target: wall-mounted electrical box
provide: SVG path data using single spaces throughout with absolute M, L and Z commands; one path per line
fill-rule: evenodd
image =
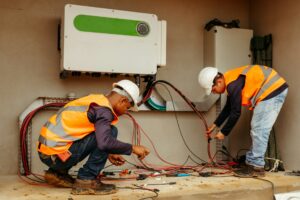
M 61 71 L 113 73 L 136 75 L 153 75 L 157 73 L 157 66 L 166 66 L 166 21 L 159 21 L 156 15 L 143 13 L 125 11 L 82 6 L 67 4 L 65 7 L 61 31 Z
M 230 69 L 240 66 L 251 64 L 251 57 L 250 42 L 253 35 L 253 30 L 248 29 L 234 28 L 226 28 L 219 26 L 215 26 L 209 31 L 205 31 L 204 38 L 204 66 L 210 66 L 217 67 L 221 72 L 225 72 Z

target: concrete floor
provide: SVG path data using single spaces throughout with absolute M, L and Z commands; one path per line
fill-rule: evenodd
M 251 178 L 239 178 L 231 176 L 221 177 L 197 177 L 191 176 L 189 177 L 169 177 L 151 178 L 141 181 L 113 181 L 118 187 L 131 186 L 133 184 L 144 185 L 142 184 L 161 183 L 165 183 L 175 181 L 176 185 L 145 186 L 149 188 L 156 188 L 160 190 L 158 199 L 187 199 L 191 200 L 196 199 L 207 199 L 205 200 L 220 199 L 224 200 L 241 199 L 249 200 L 262 199 L 271 200 L 273 193 L 271 185 L 269 182 L 264 181 Z M 25 183 L 17 176 L 0 176 L 0 199 L 36 200 L 45 200 L 49 199 L 66 200 L 83 200 L 88 199 L 92 200 L 101 198 L 101 200 L 134 200 L 153 196 L 153 192 L 127 189 L 120 189 L 116 194 L 100 196 L 95 196 L 91 195 L 87 196 L 78 196 L 70 194 L 70 189 L 66 189 L 50 187 L 36 186 L 29 185 Z M 282 173 L 267 173 L 266 179 L 273 182 L 275 187 L 275 193 L 282 193 L 300 190 L 300 176 L 286 176 Z

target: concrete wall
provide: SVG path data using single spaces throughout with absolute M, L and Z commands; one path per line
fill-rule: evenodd
M 300 1 L 294 0 L 288 0 L 284 1 L 276 0 L 252 0 L 251 5 L 250 14 L 251 28 L 253 28 L 256 35 L 263 35 L 271 33 L 273 36 L 273 66 L 287 81 L 289 85 L 289 93 L 275 126 L 276 134 L 283 160 L 287 169 L 300 169 L 299 145 L 300 141 L 299 134 L 300 107 L 299 100 L 300 102 L 299 86 L 300 82 L 299 77 L 299 68 L 300 63 L 299 59 L 300 45 L 299 34 L 300 36 L 300 24 L 299 19 L 300 15 L 299 11 L 300 5 Z
M 197 81 L 197 75 L 203 64 L 203 30 L 205 23 L 214 18 L 218 18 L 222 20 L 227 21 L 238 18 L 243 28 L 249 28 L 249 1 L 229 0 L 225 3 L 220 0 L 191 0 L 187 1 L 181 0 L 77 0 L 70 1 L 62 0 L 1 0 L 0 5 L 0 68 L 1 72 L 0 87 L 1 100 L 0 125 L 0 174 L 15 174 L 17 170 L 19 137 L 17 119 L 20 113 L 33 101 L 40 96 L 63 97 L 71 91 L 76 93 L 78 97 L 92 93 L 105 93 L 109 91 L 111 83 L 122 78 L 111 79 L 106 77 L 96 78 L 82 77 L 63 80 L 59 79 L 59 53 L 57 49 L 57 26 L 63 12 L 64 4 L 68 3 L 157 14 L 160 19 L 166 20 L 168 24 L 167 47 L 167 66 L 159 70 L 158 79 L 164 79 L 173 83 L 195 102 L 203 96 L 203 92 L 199 87 Z M 183 163 L 188 154 L 179 135 L 174 113 L 142 112 L 134 115 L 153 140 L 164 158 L 172 162 Z M 206 143 L 203 134 L 203 126 L 193 113 L 180 113 L 179 119 L 184 134 L 191 148 L 200 156 L 207 160 Z M 33 141 L 36 140 L 40 127 L 52 112 L 44 112 L 35 116 L 33 131 Z M 121 140 L 130 141 L 131 135 L 131 128 L 129 120 L 125 120 L 119 125 Z M 207 115 L 210 124 L 215 117 L 213 109 Z M 159 162 L 152 154 L 149 161 Z M 41 165 L 34 154 L 36 165 Z

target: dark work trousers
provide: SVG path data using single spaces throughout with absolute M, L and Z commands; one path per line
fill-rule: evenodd
M 78 163 L 83 160 L 88 156 L 89 157 L 86 163 L 80 168 L 78 173 L 77 178 L 82 179 L 88 180 L 92 180 L 96 178 L 100 172 L 104 167 L 108 157 L 108 153 L 98 150 L 97 143 L 95 133 L 93 132 L 82 139 L 74 142 L 69 149 L 72 154 L 70 158 L 63 163 L 58 157 L 54 156 L 49 156 L 39 153 L 41 161 L 54 171 L 66 172 Z M 118 134 L 118 129 L 114 126 L 112 126 L 112 136 L 116 138 Z

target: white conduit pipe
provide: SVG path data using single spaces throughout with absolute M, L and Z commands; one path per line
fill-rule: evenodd
M 39 97 L 33 102 L 19 115 L 19 119 L 18 123 L 19 127 L 19 132 L 26 116 L 34 110 L 44 105 L 51 103 L 66 103 L 72 100 L 76 99 L 76 97 L 74 93 L 69 93 L 66 98 L 46 97 Z M 31 121 L 28 127 L 26 138 L 27 149 L 27 153 L 29 168 L 31 168 L 31 158 L 32 152 L 31 154 L 32 144 L 31 138 L 32 134 L 32 124 Z M 24 175 L 24 170 L 21 158 L 21 150 L 19 147 L 19 169 L 22 175 L 23 173 Z M 47 108 L 49 109 L 53 109 L 57 110 L 57 108 Z

